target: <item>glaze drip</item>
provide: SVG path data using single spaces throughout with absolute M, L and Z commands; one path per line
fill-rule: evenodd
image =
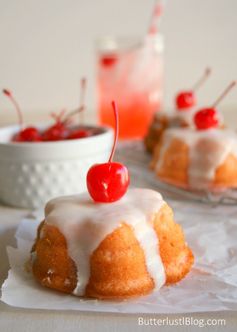
M 233 154 L 237 159 L 237 134 L 229 130 L 214 129 L 204 130 L 194 130 L 187 128 L 173 128 L 165 131 L 163 138 L 163 144 L 160 152 L 160 156 L 155 168 L 158 171 L 162 167 L 164 154 L 174 139 L 178 139 L 184 142 L 189 148 L 189 162 L 188 171 L 189 185 L 194 188 L 203 189 L 207 187 L 214 179 L 217 168 L 225 161 L 229 154 Z

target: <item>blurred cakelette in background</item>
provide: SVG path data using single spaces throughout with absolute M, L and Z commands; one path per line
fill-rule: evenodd
M 151 166 L 160 179 L 171 184 L 185 188 L 194 190 L 201 189 L 213 191 L 237 187 L 237 134 L 232 130 L 220 126 L 220 114 L 216 108 L 219 103 L 230 90 L 236 85 L 236 81 L 233 81 L 210 107 L 203 108 L 197 111 L 194 115 L 193 120 L 195 128 L 170 128 L 164 131 L 161 138 L 155 146 Z
M 175 97 L 175 102 L 174 109 L 170 112 L 167 110 L 160 112 L 156 112 L 150 125 L 144 140 L 145 145 L 148 152 L 152 152 L 155 146 L 160 140 L 165 129 L 179 127 L 193 127 L 193 117 L 195 113 L 197 105 L 199 103 L 198 99 L 196 95 L 197 90 L 204 84 L 206 80 L 211 74 L 211 69 L 207 68 L 202 75 L 194 85 L 192 89 L 187 90 L 179 92 Z

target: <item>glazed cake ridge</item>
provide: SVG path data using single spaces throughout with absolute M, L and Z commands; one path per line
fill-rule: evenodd
M 189 159 L 190 157 L 188 172 L 189 182 L 191 186 L 198 188 L 205 187 L 208 182 L 214 178 L 216 169 L 223 163 L 229 154 L 233 154 L 237 159 L 237 134 L 229 130 L 220 129 L 200 130 L 198 131 L 187 128 L 172 128 L 166 130 L 163 136 L 163 142 L 160 153 L 160 156 L 154 170 L 159 171 L 162 166 L 164 156 L 166 151 L 174 139 L 178 139 L 184 142 L 189 148 Z
M 155 285 L 155 289 L 159 289 L 165 284 L 166 278 L 164 266 L 159 253 L 159 240 L 153 226 L 153 217 L 161 208 L 165 203 L 159 193 L 149 189 L 130 189 L 122 199 L 113 203 L 96 204 L 92 201 L 87 193 L 79 195 L 58 198 L 52 200 L 46 205 L 45 212 L 45 224 L 56 226 L 64 236 L 67 243 L 69 255 L 76 265 L 77 269 L 77 285 L 73 292 L 74 295 L 83 295 L 89 280 L 90 274 L 90 258 L 92 254 L 103 240 L 123 223 L 129 225 L 133 228 L 135 236 L 144 252 L 147 270 L 153 280 Z

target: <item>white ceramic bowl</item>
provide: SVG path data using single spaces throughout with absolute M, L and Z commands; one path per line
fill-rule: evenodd
M 42 207 L 49 199 L 59 196 L 73 194 L 82 192 L 86 190 L 86 174 L 91 165 L 107 161 L 109 157 L 113 142 L 113 130 L 108 127 L 101 127 L 101 133 L 87 138 L 59 141 L 55 142 L 25 143 L 11 143 L 10 139 L 17 131 L 19 127 L 13 126 L 0 128 L 0 201 L 8 205 L 30 209 Z

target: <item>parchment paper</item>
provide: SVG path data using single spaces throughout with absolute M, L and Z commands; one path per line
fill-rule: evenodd
M 11 269 L 7 279 L 2 286 L 2 301 L 12 306 L 25 308 L 71 310 L 86 311 L 130 313 L 180 313 L 227 310 L 237 310 L 237 216 L 233 207 L 229 215 L 220 207 L 215 209 L 191 204 L 174 201 L 173 206 L 175 210 L 176 220 L 181 223 L 184 228 L 187 240 L 195 255 L 195 264 L 190 274 L 183 280 L 175 285 L 165 286 L 159 291 L 147 296 L 131 300 L 118 302 L 83 299 L 70 295 L 61 294 L 42 287 L 33 279 L 31 274 L 25 270 L 25 262 L 29 259 L 29 255 L 39 221 L 34 219 L 24 219 L 19 226 L 16 234 L 17 248 L 7 247 Z

